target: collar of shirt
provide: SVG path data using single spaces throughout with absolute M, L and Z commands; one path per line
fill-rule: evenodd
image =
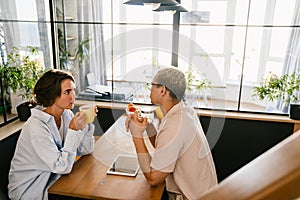
M 43 112 L 44 107 L 40 106 L 36 106 L 35 108 L 31 109 L 31 116 L 34 117 L 38 118 L 42 121 L 46 123 L 50 121 L 53 116 L 45 112 Z

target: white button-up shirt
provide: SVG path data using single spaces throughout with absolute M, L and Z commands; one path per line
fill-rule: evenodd
M 8 188 L 9 192 L 9 196 L 12 200 L 17 199 L 39 200 L 48 199 L 48 188 L 59 178 L 61 174 L 66 174 L 71 172 L 76 155 L 83 155 L 91 153 L 94 148 L 94 139 L 93 135 L 94 131 L 94 125 L 92 124 L 86 126 L 83 130 L 77 131 L 69 129 L 68 127 L 71 120 L 74 115 L 71 110 L 65 110 L 62 116 L 62 138 L 55 122 L 54 117 L 42 111 L 42 107 L 39 106 L 31 110 L 32 114 L 22 128 L 17 144 L 14 156 L 12 160 L 9 175 L 9 183 Z

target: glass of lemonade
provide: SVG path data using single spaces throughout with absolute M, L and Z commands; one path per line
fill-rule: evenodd
M 94 105 L 93 105 L 87 104 L 89 105 L 83 105 L 79 107 L 79 111 L 82 112 L 86 115 L 86 123 L 89 124 L 93 122 L 95 117 L 96 116 L 95 111 Z

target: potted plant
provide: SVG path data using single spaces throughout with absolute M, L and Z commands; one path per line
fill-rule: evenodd
M 87 58 L 89 54 L 89 50 L 88 52 L 89 46 L 90 38 L 88 37 L 83 40 L 84 41 L 79 42 L 72 53 L 70 51 L 66 46 L 67 45 L 65 40 L 63 31 L 59 28 L 58 31 L 58 39 L 59 49 L 60 67 L 61 69 L 70 70 L 72 71 L 74 69 L 70 69 L 72 68 L 74 64 L 72 63 L 74 60 L 78 61 L 79 64 L 82 64 L 85 58 Z
M 207 96 L 205 95 L 207 91 L 204 90 L 208 89 L 211 85 L 211 81 L 201 76 L 201 74 L 196 71 L 194 71 L 190 66 L 188 69 L 185 73 L 187 80 L 187 92 L 185 96 L 185 100 L 189 102 L 193 105 L 198 106 L 199 100 L 201 97 L 202 96 L 204 103 L 207 104 Z
M 33 89 L 36 82 L 44 70 L 42 64 L 36 59 L 31 58 L 38 54 L 38 48 L 29 46 L 24 50 L 26 51 L 22 51 L 17 47 L 13 47 L 11 52 L 7 55 L 7 61 L 2 65 L 0 65 L 0 77 L 2 80 L 3 89 L 4 88 L 10 89 L 12 93 L 18 93 L 25 102 L 24 102 L 17 106 L 18 115 L 21 121 L 26 121 L 31 114 L 30 109 L 36 105 L 34 104 Z M 23 56 L 21 52 L 25 52 Z
M 285 74 L 279 77 L 275 75 L 270 73 L 269 77 L 267 78 L 257 86 L 253 87 L 253 92 L 254 90 L 253 96 L 257 97 L 261 100 L 267 100 L 271 102 L 275 101 L 276 100 L 280 100 L 284 102 L 286 106 L 289 106 L 289 114 L 291 119 L 300 119 L 300 106 L 298 103 L 300 99 L 300 74 L 295 72 L 290 74 Z

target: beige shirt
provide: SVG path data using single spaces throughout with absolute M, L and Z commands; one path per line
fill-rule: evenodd
M 166 188 L 168 192 L 181 193 L 185 199 L 196 199 L 199 197 L 206 191 L 217 184 L 217 180 L 215 168 L 213 160 L 208 143 L 205 136 L 198 117 L 193 108 L 183 103 L 179 103 L 170 110 L 162 120 L 161 124 L 159 127 L 155 146 L 155 150 L 151 162 L 151 167 L 156 170 L 166 172 L 172 172 L 166 179 Z

